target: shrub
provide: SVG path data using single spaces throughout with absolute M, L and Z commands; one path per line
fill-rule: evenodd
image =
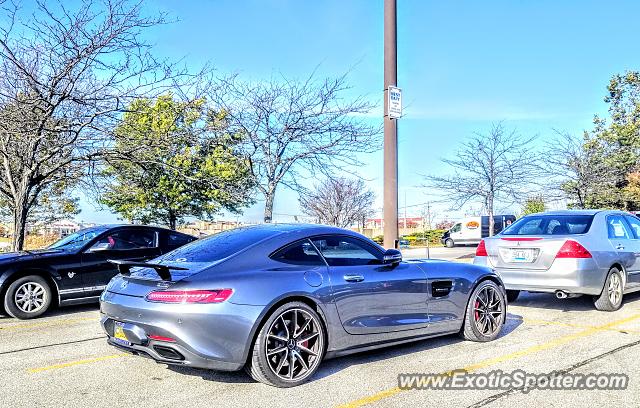
M 401 238 L 409 241 L 410 246 L 421 246 L 426 245 L 427 241 L 431 244 L 440 244 L 440 239 L 445 230 L 439 229 L 430 230 L 419 232 L 414 233 L 410 235 Z

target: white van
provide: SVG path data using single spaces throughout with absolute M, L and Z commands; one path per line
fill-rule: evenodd
M 463 219 L 456 223 L 447 231 L 443 235 L 441 239 L 442 244 L 450 248 L 459 245 L 477 245 L 484 238 L 489 236 L 489 216 L 477 216 Z M 507 214 L 503 215 L 494 215 L 494 235 L 500 232 L 506 226 L 510 225 L 516 218 L 514 215 Z

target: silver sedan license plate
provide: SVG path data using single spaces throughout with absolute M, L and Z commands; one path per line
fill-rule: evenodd
M 511 248 L 511 262 L 518 263 L 530 263 L 534 261 L 535 257 L 535 250 L 531 248 Z

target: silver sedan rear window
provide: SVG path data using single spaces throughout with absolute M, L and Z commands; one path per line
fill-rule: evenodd
M 526 216 L 518 220 L 500 234 L 502 235 L 570 235 L 587 233 L 593 220 L 593 215 L 533 215 L 531 216 Z

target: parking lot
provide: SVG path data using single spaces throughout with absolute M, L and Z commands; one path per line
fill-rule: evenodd
M 423 406 L 432 405 L 458 407 L 505 406 L 633 406 L 640 391 L 637 355 L 640 349 L 640 294 L 629 295 L 622 309 L 613 313 L 596 312 L 587 298 L 559 300 L 550 295 L 524 294 L 509 308 L 507 325 L 497 341 L 484 344 L 461 341 L 456 335 L 325 361 L 311 382 L 293 389 L 277 389 L 256 383 L 243 373 L 219 373 L 196 369 L 168 367 L 140 357 L 129 356 L 107 345 L 98 322 L 99 313 L 96 305 L 60 309 L 42 318 L 28 321 L 0 317 L 0 399 L 5 407 L 43 407 L 64 405 L 68 407 L 177 406 L 285 406 L 300 405 L 312 407 L 343 406 Z M 520 369 L 532 373 L 559 371 L 571 373 L 627 373 L 630 378 L 629 389 L 622 391 L 535 391 L 524 393 L 517 390 L 498 391 L 494 390 L 423 390 L 403 391 L 397 388 L 397 376 L 402 373 L 442 373 L 458 369 L 476 373 L 495 370 L 510 371 Z

